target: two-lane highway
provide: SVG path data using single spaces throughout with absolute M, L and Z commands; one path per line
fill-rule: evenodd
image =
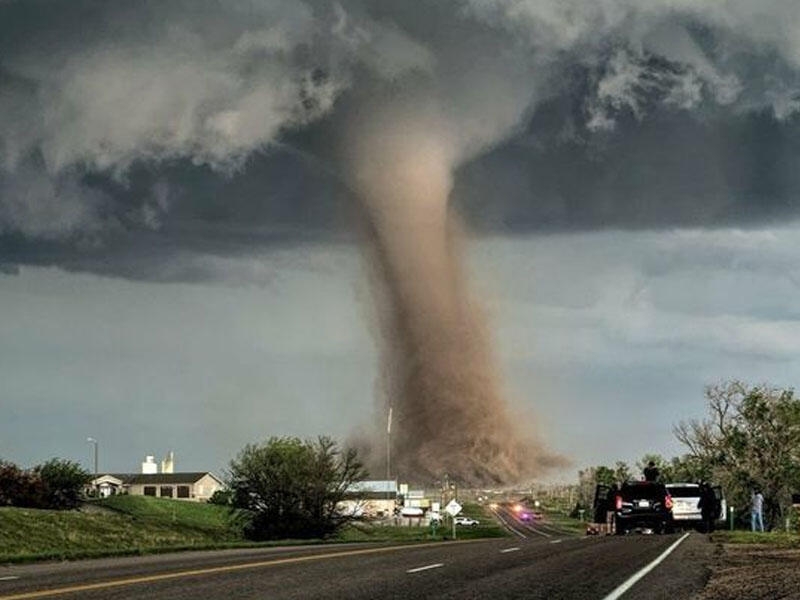
M 488 540 L 400 546 L 314 546 L 179 554 L 0 568 L 0 600 L 47 598 L 80 599 L 165 598 L 176 599 L 223 598 L 227 600 L 265 598 L 479 598 L 604 599 L 630 585 L 620 597 L 634 599 L 668 597 L 672 600 L 688 598 L 704 586 L 704 571 L 697 569 L 697 557 L 708 544 L 702 536 L 695 535 L 684 538 L 677 536 L 645 536 L 576 538 L 546 537 Z M 650 565 L 651 570 L 642 576 L 641 572 Z M 636 574 L 642 577 L 631 584 Z

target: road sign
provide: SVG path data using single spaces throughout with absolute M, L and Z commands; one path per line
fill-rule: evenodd
M 445 508 L 445 511 L 452 517 L 454 517 L 460 513 L 463 507 L 454 499 L 449 502 Z

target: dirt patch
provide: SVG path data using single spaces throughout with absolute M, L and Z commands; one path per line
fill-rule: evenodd
M 741 600 L 760 599 L 767 600 L 790 599 L 800 599 L 800 549 L 791 549 L 777 548 L 773 545 L 749 544 L 718 544 L 711 566 L 711 576 L 704 590 L 696 596 L 696 600 L 725 600 L 732 599 Z

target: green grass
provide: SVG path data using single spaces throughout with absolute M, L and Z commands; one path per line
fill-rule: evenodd
M 560 528 L 577 535 L 586 535 L 587 522 L 576 518 L 570 517 L 567 513 L 557 510 L 553 510 L 543 505 L 540 512 L 543 512 L 545 519 L 544 523 L 550 525 Z
M 203 503 L 135 496 L 117 496 L 92 503 L 89 511 L 54 511 L 0 507 L 0 563 L 52 559 L 69 559 L 175 551 L 179 550 L 317 543 L 323 540 L 282 540 L 264 543 L 253 543 L 245 540 L 227 508 Z M 429 527 L 394 527 L 358 522 L 346 527 L 328 542 L 390 542 L 395 543 L 449 540 L 451 528 L 439 527 L 435 535 Z M 481 524 L 475 527 L 458 527 L 458 539 L 469 539 L 504 536 L 505 532 L 476 505 L 465 505 L 464 515 L 480 519 Z
M 111 497 L 97 502 L 98 505 L 130 517 L 137 521 L 168 526 L 191 535 L 197 534 L 234 539 L 241 539 L 241 532 L 236 527 L 230 511 L 227 507 L 210 504 L 139 496 L 120 495 Z
M 245 543 L 240 531 L 232 521 L 229 512 L 226 508 L 213 505 L 172 500 L 129 496 L 118 496 L 95 503 L 108 510 L 72 511 L 57 511 L 11 508 L 0 508 L 0 561 L 58 558 L 64 559 L 106 555 L 137 554 L 179 549 L 225 547 Z
M 772 532 L 753 532 L 744 530 L 724 531 L 720 530 L 712 534 L 712 539 L 716 542 L 722 543 L 743 544 L 765 544 L 772 545 L 783 548 L 800 548 L 800 536 L 797 531 L 791 532 L 776 531 Z

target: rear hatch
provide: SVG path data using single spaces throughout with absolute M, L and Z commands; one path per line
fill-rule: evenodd
M 621 500 L 618 510 L 623 514 L 629 514 L 633 515 L 642 514 L 662 513 L 668 511 L 668 507 L 664 506 L 667 495 L 664 485 L 647 482 L 637 482 L 635 483 L 625 484 L 622 488 L 619 495 Z
M 673 499 L 673 509 L 672 507 L 673 518 L 677 520 L 702 520 L 702 515 L 699 505 L 700 497 L 699 486 L 696 484 L 668 484 L 667 489 Z

